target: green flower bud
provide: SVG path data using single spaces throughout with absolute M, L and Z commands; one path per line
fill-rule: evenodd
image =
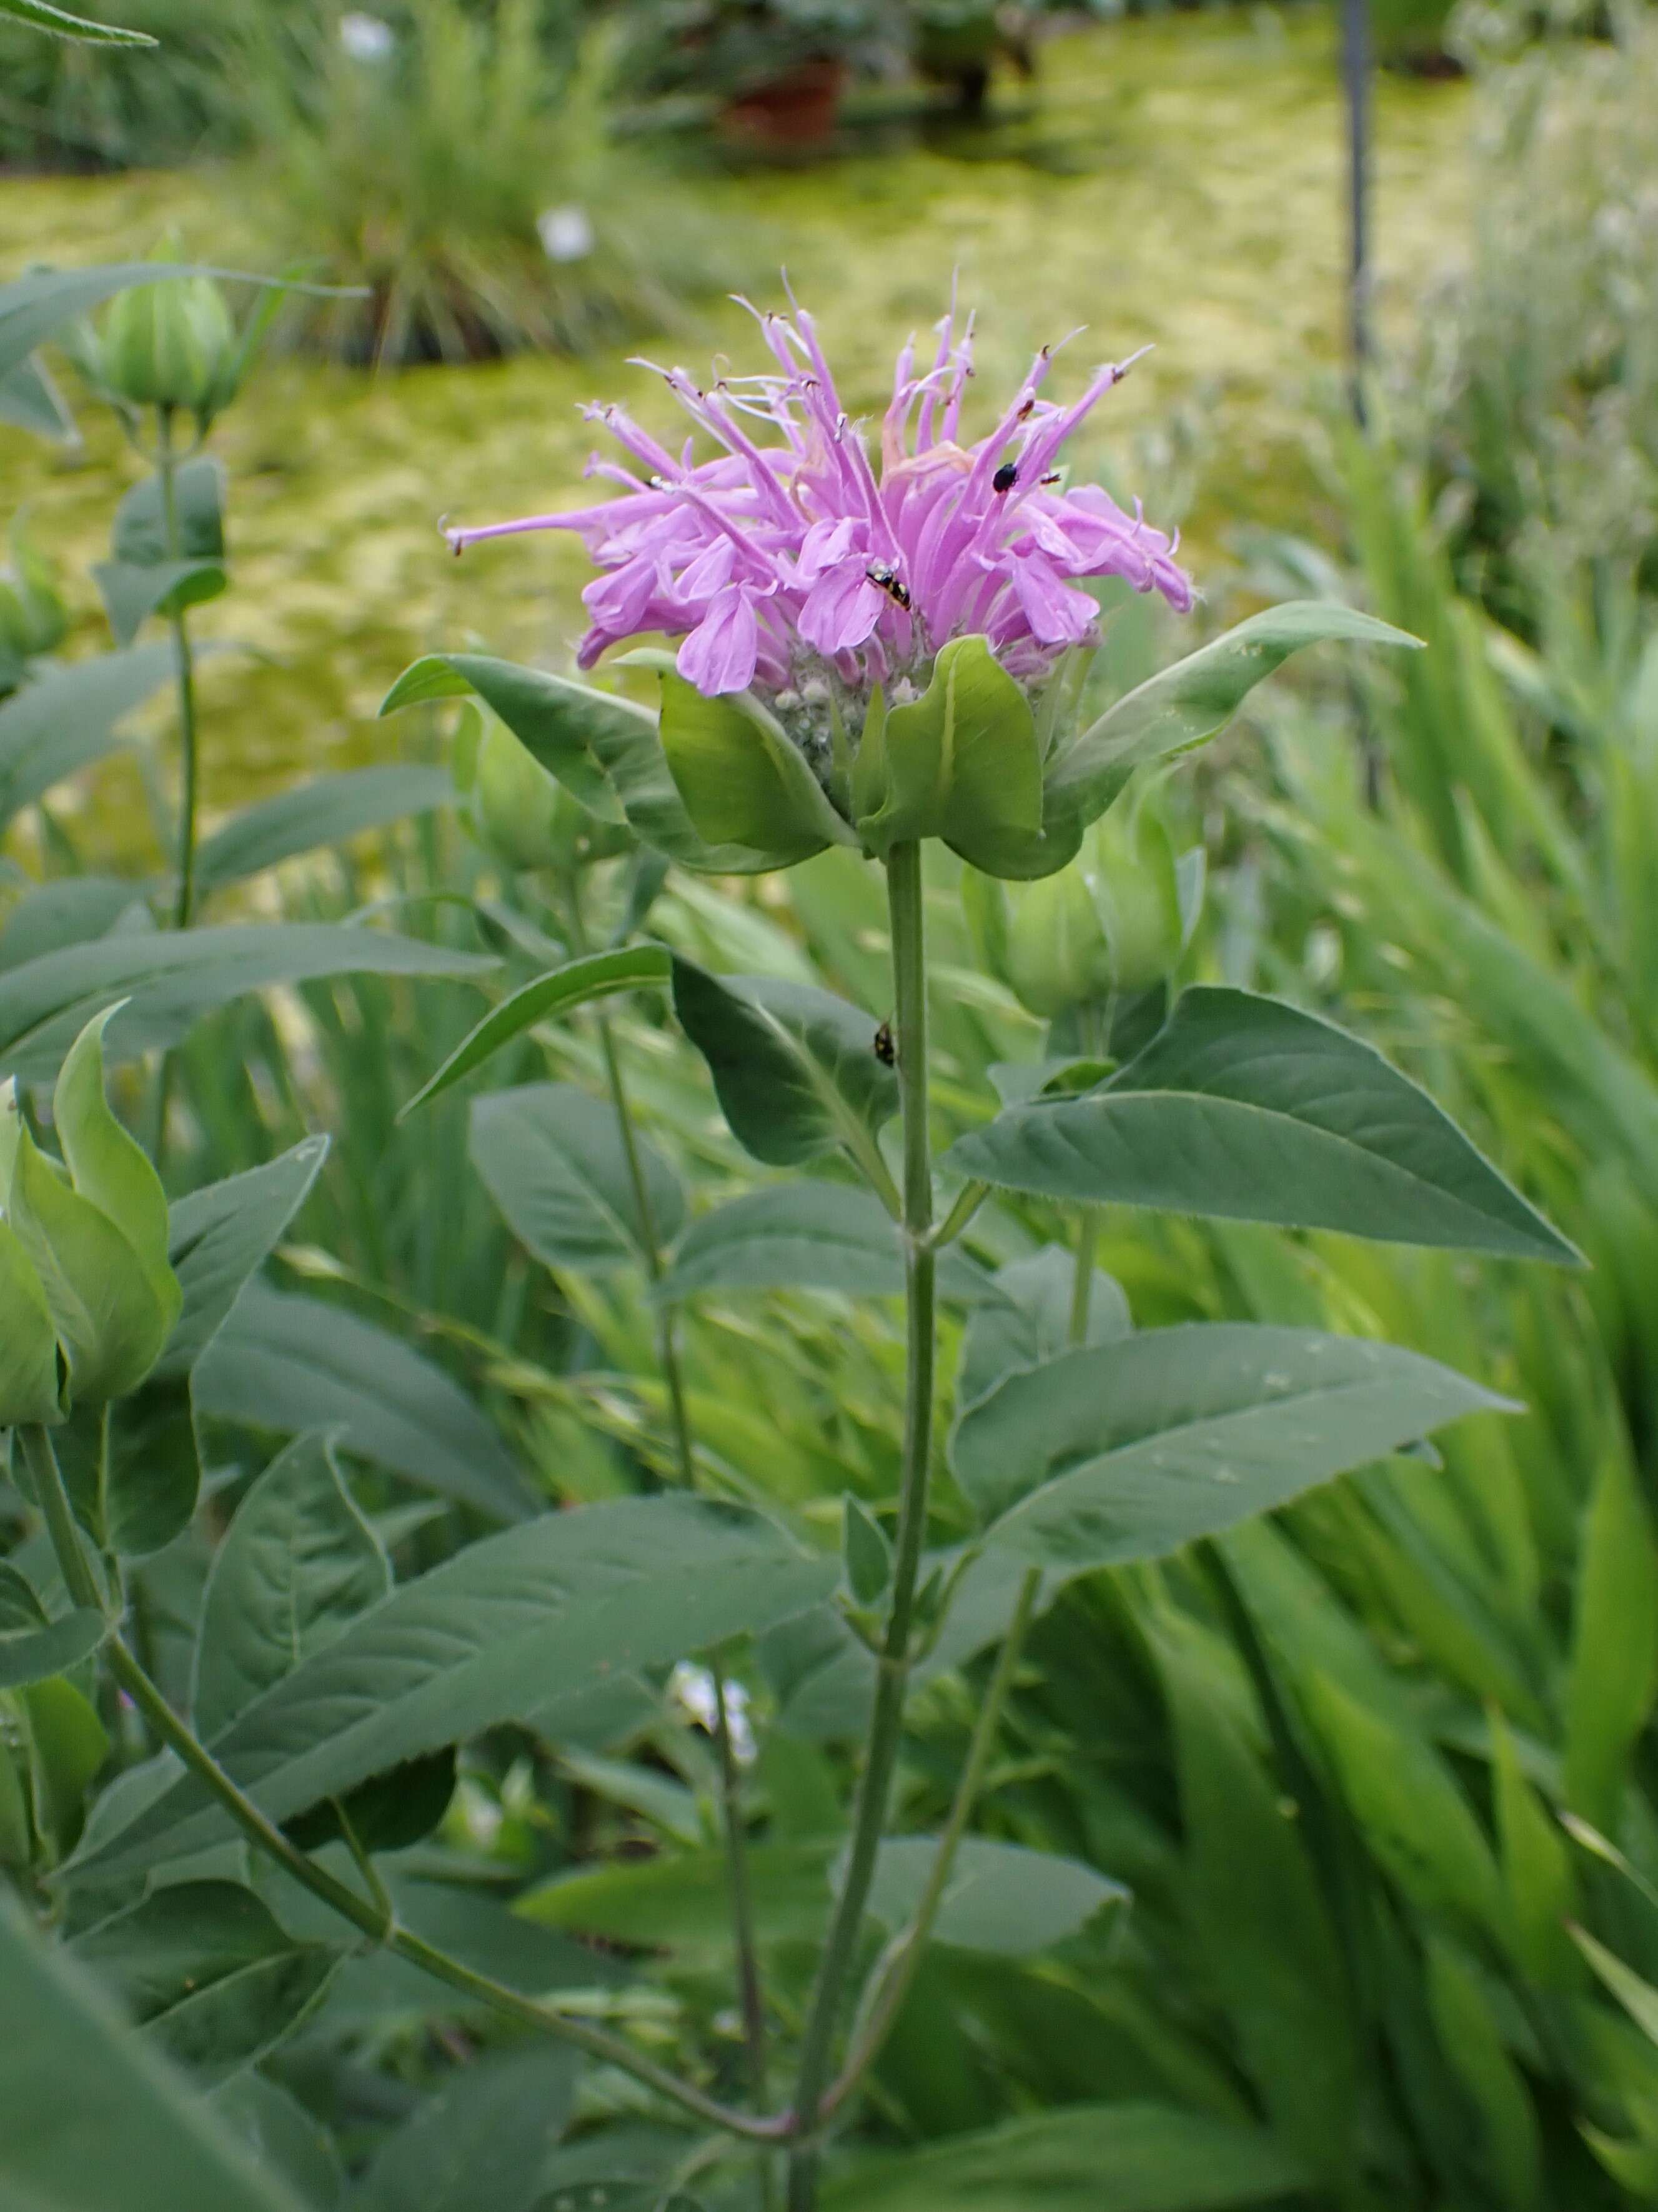
M 982 959 L 1031 1012 L 1050 1020 L 1117 994 L 1137 993 L 1169 976 L 1180 958 L 1193 920 L 1182 893 L 1181 874 L 1166 827 L 1152 805 L 1144 799 L 1102 816 L 1085 834 L 1078 858 L 1063 870 L 1031 883 L 999 883 L 981 875 L 967 878 L 966 908 Z
M 83 335 L 77 351 L 82 366 L 111 398 L 131 408 L 155 407 L 189 412 L 203 430 L 235 396 L 244 364 L 243 349 L 228 307 L 217 284 L 207 276 L 186 276 L 136 285 L 115 296 L 97 330 Z M 176 249 L 162 249 L 158 258 L 176 260 Z
M 66 1057 L 54 1093 L 54 1121 L 64 1158 L 61 1165 L 41 1152 L 17 1114 L 13 1085 L 0 1089 L 0 1425 L 60 1420 L 71 1406 L 101 1404 L 133 1390 L 155 1364 L 176 1322 L 183 1295 L 167 1259 L 168 1221 L 166 1197 L 151 1163 L 110 1110 L 104 1092 L 100 1037 L 113 1007 L 87 1025 Z
M 1105 813 L 1087 832 L 1079 864 L 1089 885 L 1109 950 L 1112 987 L 1121 993 L 1142 990 L 1167 977 L 1179 961 L 1187 934 L 1177 862 L 1167 828 L 1151 805 L 1145 802 Z
M 1010 895 L 1004 975 L 1022 1005 L 1032 1012 L 1052 1020 L 1072 1007 L 1104 998 L 1114 986 L 1111 951 L 1090 885 L 1076 864 L 1050 877 L 1013 888 Z
M 480 841 L 503 865 L 512 869 L 570 868 L 629 849 L 633 841 L 627 829 L 598 821 L 549 774 L 506 725 L 494 720 L 462 733 L 454 755 L 457 785 L 470 799 L 472 823 Z

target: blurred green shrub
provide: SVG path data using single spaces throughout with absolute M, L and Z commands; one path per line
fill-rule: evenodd
M 321 264 L 330 278 L 367 295 L 315 307 L 304 323 L 307 337 L 348 361 L 385 362 L 480 357 L 531 344 L 574 351 L 671 320 L 685 298 L 740 276 L 695 210 L 606 146 L 597 51 L 578 44 L 579 10 L 553 18 L 539 0 L 503 0 L 471 9 L 461 0 L 413 0 L 392 15 L 347 12 L 310 36 L 305 68 L 260 64 L 272 33 L 262 31 L 247 53 L 245 73 L 268 185 L 268 224 L 274 253 Z
M 1425 340 L 1399 415 L 1426 467 L 1428 489 L 1461 580 L 1509 623 L 1525 623 L 1544 578 L 1587 561 L 1636 572 L 1645 592 L 1658 590 L 1658 24 L 1647 10 L 1622 16 L 1610 44 L 1544 46 L 1490 70 L 1482 90 L 1473 195 L 1474 240 L 1468 266 L 1443 288 L 1423 319 Z

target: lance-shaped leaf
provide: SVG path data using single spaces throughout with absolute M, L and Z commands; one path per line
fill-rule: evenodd
M 963 1176 L 1053 1197 L 1337 1231 L 1375 1239 L 1462 1249 L 1570 1264 L 1577 1254 L 1490 1164 L 1431 1100 L 1372 1048 L 1318 1018 L 1274 1000 L 1228 988 L 1199 988 L 1181 994 L 1166 1026 L 1133 1061 L 1092 1091 L 1075 1098 L 1042 1098 L 1013 1107 L 956 1143 L 948 1162 Z
M 226 588 L 222 472 L 214 459 L 200 455 L 179 465 L 174 476 L 174 520 L 170 529 L 159 474 L 145 477 L 123 497 L 117 508 L 112 535 L 112 558 L 94 568 L 112 633 L 120 647 L 129 646 L 145 619 L 154 613 L 168 616 L 219 596 Z
M 161 641 L 76 662 L 33 678 L 0 703 L 0 829 L 64 778 L 105 757 L 122 741 L 117 732 L 125 719 L 151 697 L 167 678 L 172 668 L 171 645 Z
M 957 1385 L 957 1402 L 963 1409 L 976 1402 L 1008 1376 L 1058 1357 L 1070 1346 L 1075 1271 L 1074 1256 L 1059 1246 L 1047 1246 L 1027 1258 L 1003 1266 L 992 1279 L 999 1295 L 971 1316 L 965 1335 Z M 1096 1269 L 1090 1287 L 1085 1340 L 1090 1346 L 1114 1341 L 1131 1333 L 1133 1323 L 1125 1294 L 1113 1277 Z
M 125 994 L 125 1002 L 111 1021 L 105 1042 L 106 1060 L 118 1060 L 176 1043 L 203 1014 L 252 989 L 349 974 L 474 977 L 490 969 L 493 961 L 354 924 L 266 923 L 205 927 L 185 932 L 131 933 L 66 946 L 0 973 L 0 1071 L 30 1083 L 50 1080 L 90 1016 Z
M 153 46 L 158 42 L 146 32 L 98 22 L 51 4 L 49 0 L 0 0 L 0 14 L 64 41 L 130 47 Z
M 900 1236 L 888 1212 L 872 1193 L 853 1186 L 805 1181 L 749 1193 L 699 1218 L 686 1233 L 659 1290 L 664 1299 L 679 1300 L 711 1291 L 725 1294 L 795 1288 L 836 1291 L 853 1297 L 901 1296 L 904 1285 Z M 938 1255 L 938 1294 L 947 1301 L 975 1305 L 1001 1303 L 996 1285 L 986 1272 L 953 1244 Z
M 1128 1894 L 1123 1887 L 1074 1858 L 983 1838 L 964 1838 L 956 1855 L 932 1932 L 935 1941 L 950 1947 L 1011 1958 L 1051 1948 L 1077 1933 L 1105 1905 L 1122 1902 Z M 888 1838 L 881 1846 L 868 1907 L 872 1918 L 896 1930 L 912 1920 L 934 1865 L 938 1839 L 920 1835 Z
M 177 2073 L 117 2019 L 114 2007 L 93 1978 L 58 1948 L 50 1948 L 27 1926 L 21 1908 L 0 1895 L 0 2200 L 10 2212 L 106 2212 L 118 2203 L 122 2212 L 305 2212 L 299 2197 L 260 2168 Z M 66 2083 L 95 2083 L 95 2094 L 65 2094 Z
M 367 767 L 314 780 L 251 805 L 232 817 L 203 843 L 197 855 L 197 884 L 204 892 L 238 881 L 320 847 L 340 844 L 356 836 L 447 805 L 454 796 L 452 781 L 443 769 L 412 765 Z
M 0 1690 L 15 1689 L 62 1674 L 90 1656 L 108 1633 L 109 1624 L 100 1612 L 88 1607 L 75 1609 L 51 1621 L 29 1583 L 10 1561 L 0 1560 Z
M 684 1216 L 684 1194 L 671 1168 L 636 1135 L 632 1145 L 645 1188 L 649 1219 L 641 1219 L 623 1137 L 612 1107 L 570 1085 L 535 1085 L 482 1097 L 472 1102 L 469 1150 L 473 1163 L 513 1232 L 544 1265 L 592 1271 L 635 1262 L 677 1237 Z
M 54 1119 L 69 1173 L 46 1159 L 26 1128 L 18 1128 L 9 1199 L 10 1224 L 38 1276 L 66 1367 L 65 1401 L 91 1407 L 135 1389 L 155 1364 L 179 1310 L 181 1292 L 167 1260 L 167 1204 L 159 1179 L 146 1155 L 111 1113 L 104 1094 L 101 1043 L 107 1012 L 86 1025 L 64 1062 L 54 1094 Z
M 546 2202 L 538 2185 L 542 2166 L 568 2122 L 575 2086 L 574 2053 L 541 2041 L 516 2051 L 485 2056 L 455 2071 L 379 2149 L 352 2197 L 353 2212 L 525 2212 Z
M 193 1193 L 173 1205 L 169 1218 L 168 1255 L 183 1295 L 179 1315 L 156 1371 L 158 1378 L 186 1375 L 228 1316 L 246 1283 L 266 1258 L 307 1195 L 327 1153 L 328 1139 L 309 1137 L 275 1160 Z
M 860 2163 L 825 2189 L 823 2212 L 1235 2212 L 1235 2207 L 1292 2203 L 1304 2191 L 1309 2178 L 1272 2136 L 1262 2128 L 1170 2105 L 1121 2101 L 1042 2112 Z
M 1135 769 L 1200 745 L 1219 733 L 1253 687 L 1304 645 L 1335 641 L 1416 647 L 1422 641 L 1376 618 L 1334 603 L 1297 600 L 1256 615 L 1124 696 L 1049 763 L 1045 778 L 1045 812 L 1050 829 L 1068 821 L 1083 826 L 1102 812 L 1120 793 Z
M 1032 712 L 1024 695 L 996 660 L 985 638 L 970 635 L 948 642 L 938 654 L 929 688 L 920 700 L 891 708 L 865 736 L 878 750 L 878 764 L 864 765 L 860 783 L 877 786 L 880 804 L 859 817 L 859 830 L 873 850 L 885 854 L 896 842 L 937 835 L 974 865 L 993 875 L 1043 873 L 1061 864 L 1076 845 L 1049 853 L 1043 838 L 1041 755 Z
M 628 819 L 622 799 L 607 778 L 595 739 L 603 732 L 611 746 L 619 747 L 643 734 L 654 743 L 654 718 L 632 703 L 576 682 L 488 656 L 458 653 L 428 656 L 408 667 L 383 701 L 379 712 L 384 716 L 407 706 L 473 694 L 484 702 L 531 754 L 588 811 L 614 823 Z
M 953 1437 L 957 1479 L 992 1526 L 991 1540 L 1067 1572 L 1157 1556 L 1276 1507 L 1337 1474 L 1381 1457 L 1474 1410 L 1517 1410 L 1509 1402 L 1430 1359 L 1392 1346 L 1296 1329 L 1220 1322 L 1163 1328 L 1075 1352 L 1010 1376 L 965 1413 Z
M 75 443 L 77 434 L 74 420 L 54 380 L 38 356 L 23 362 L 0 381 L 0 421 L 9 422 L 51 441 L 65 445 Z
M 730 844 L 749 849 L 765 866 L 786 867 L 837 842 L 857 848 L 858 836 L 835 810 L 801 752 L 765 707 L 750 694 L 707 696 L 676 673 L 672 655 L 648 647 L 627 655 L 627 660 L 655 667 L 663 684 L 659 740 L 676 787 L 697 833 L 714 848 Z
M 635 1670 L 664 1665 L 738 1634 L 759 1632 L 826 1597 L 838 1576 L 836 1561 L 804 1553 L 773 1523 L 746 1510 L 677 1494 L 589 1505 L 542 1517 L 481 1541 L 398 1591 L 246 1710 L 213 1747 L 220 1765 L 271 1819 L 284 1820 L 387 1769 L 531 1711 L 555 1682 L 568 1694 Z M 185 1777 L 86 1863 L 100 1873 L 131 1873 L 203 1848 L 230 1832 L 223 1811 L 193 1778 Z
M 493 1010 L 463 1041 L 401 1111 L 400 1120 L 445 1090 L 529 1028 L 598 998 L 653 985 L 666 985 L 671 975 L 671 955 L 659 945 L 639 945 L 595 954 L 571 963 L 525 985 Z
M 345 1490 L 328 1439 L 313 1435 L 300 1438 L 274 1461 L 245 1496 L 213 1560 L 203 1594 L 194 1662 L 193 1718 L 197 1735 L 210 1743 L 256 1698 L 339 1635 L 350 1621 L 389 1595 L 392 1579 L 386 1555 Z
M 58 1338 L 40 1279 L 25 1247 L 9 1223 L 0 1218 L 0 1429 L 35 1423 L 52 1425 L 64 1417 L 59 1389 Z M 0 1169 L 0 1188 L 7 1178 Z
M 78 1935 L 70 1947 L 77 1959 L 118 1995 L 149 2042 L 208 2080 L 221 2080 L 262 2055 L 290 2033 L 320 1997 L 338 1964 L 340 1954 L 319 1943 L 295 1942 L 253 1891 L 230 1882 L 209 1881 L 169 1886 Z
M 874 1051 L 875 1027 L 865 1012 L 817 988 L 762 976 L 715 976 L 677 956 L 673 966 L 673 1004 L 681 1024 L 708 1064 L 721 1108 L 735 1137 L 755 1157 L 773 1166 L 799 1165 L 842 1146 L 859 1162 L 879 1164 L 874 1138 L 898 1108 L 897 1076 Z
M 249 1284 L 193 1371 L 192 1393 L 197 1413 L 284 1435 L 308 1430 L 337 1431 L 339 1447 L 500 1521 L 520 1518 L 531 1507 L 511 1455 L 464 1392 L 443 1372 L 398 1339 L 331 1304 L 275 1291 L 256 1280 Z

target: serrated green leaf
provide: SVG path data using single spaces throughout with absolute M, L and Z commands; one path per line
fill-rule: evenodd
M 993 1279 L 1000 1297 L 971 1314 L 964 1339 L 956 1392 L 957 1407 L 964 1410 L 1013 1373 L 1038 1366 L 1069 1348 L 1075 1272 L 1074 1256 L 1059 1246 L 1047 1246 L 1028 1257 L 1003 1266 Z M 1132 1333 L 1133 1323 L 1125 1294 L 1115 1279 L 1096 1269 L 1091 1286 L 1085 1342 L 1091 1346 L 1113 1342 Z
M 1418 647 L 1421 641 L 1390 625 L 1340 605 L 1297 600 L 1258 614 L 1129 692 L 1050 762 L 1045 775 L 1046 812 L 1050 826 L 1067 819 L 1083 825 L 1097 817 L 1119 795 L 1134 769 L 1197 747 L 1220 732 L 1253 687 L 1303 646 L 1331 641 Z
M 76 1959 L 118 1996 L 149 2042 L 203 2080 L 219 2081 L 258 2058 L 293 2031 L 321 1996 L 338 1962 L 339 1954 L 323 1944 L 295 1942 L 253 1891 L 227 1881 L 200 1881 L 168 1886 L 77 1936 L 70 1947 Z
M 262 2170 L 287 2183 L 314 2212 L 336 2212 L 344 2187 L 338 2159 L 327 2130 L 287 2091 L 264 2074 L 250 2070 L 232 2076 L 213 2090 L 209 2101 L 213 2112 L 253 2155 Z
M 476 1544 L 392 1595 L 248 1708 L 214 1746 L 218 1762 L 270 1817 L 280 1821 L 408 1759 L 533 1710 L 553 1681 L 567 1694 L 626 1673 L 668 1662 L 743 1632 L 756 1632 L 826 1596 L 837 1575 L 835 1562 L 804 1554 L 771 1523 L 748 1511 L 674 1494 L 577 1508 L 527 1522 Z M 195 1851 L 228 1832 L 217 1803 L 187 1776 L 89 1858 L 100 1875 L 131 1872 Z
M 197 1413 L 287 1435 L 307 1430 L 337 1432 L 338 1447 L 501 1521 L 520 1518 L 531 1506 L 514 1464 L 496 1435 L 455 1383 L 400 1340 L 335 1305 L 295 1295 L 279 1294 L 257 1280 L 250 1282 L 193 1371 L 192 1392 Z
M 1383 1455 L 1448 1421 L 1506 1402 L 1441 1364 L 1394 1346 L 1304 1330 L 1236 1323 L 1192 1324 L 1139 1334 L 1012 1374 L 967 1411 L 955 1432 L 953 1461 L 959 1483 L 993 1526 L 992 1541 L 1068 1571 L 1158 1555 L 1272 1509 L 1333 1475 Z
M 643 945 L 593 955 L 569 963 L 529 983 L 495 1007 L 462 1042 L 400 1112 L 401 1120 L 485 1061 L 495 1052 L 533 1025 L 598 998 L 644 987 L 667 984 L 671 972 L 671 957 L 664 947 Z
M 623 1139 L 613 1108 L 570 1085 L 547 1083 L 490 1094 L 472 1102 L 469 1156 L 512 1230 L 534 1255 L 550 1267 L 597 1271 L 641 1261 L 649 1249 L 673 1241 L 683 1222 L 684 1194 L 676 1175 L 654 1151 L 635 1135 L 634 1149 L 645 1184 L 650 1220 L 641 1220 Z
M 202 842 L 197 854 L 197 881 L 203 893 L 243 879 L 300 855 L 434 810 L 453 800 L 453 784 L 440 769 L 402 764 L 364 768 L 316 779 L 246 807 Z
M 746 1194 L 697 1218 L 686 1232 L 659 1291 L 662 1298 L 675 1302 L 713 1291 L 722 1295 L 778 1289 L 815 1289 L 857 1297 L 898 1296 L 904 1288 L 900 1236 L 886 1210 L 872 1194 L 853 1186 L 810 1181 L 776 1186 Z M 942 1300 L 976 1306 L 1001 1304 L 995 1281 L 957 1247 L 951 1245 L 938 1256 L 938 1290 Z
M 117 1061 L 177 1042 L 201 1015 L 252 989 L 349 974 L 461 977 L 488 973 L 493 961 L 354 924 L 268 923 L 200 927 L 186 932 L 132 933 L 64 947 L 0 974 L 0 1070 L 29 1084 L 51 1080 L 86 1020 L 125 994 L 125 1002 L 112 1019 L 105 1041 L 106 1059 Z
M 327 1438 L 313 1435 L 300 1438 L 273 1461 L 244 1498 L 216 1555 L 203 1593 L 194 1662 L 192 1708 L 197 1735 L 210 1744 L 256 1698 L 337 1638 L 352 1620 L 389 1595 L 391 1568 L 381 1547 L 346 1492 Z
M 515 1904 L 514 1911 L 540 1927 L 641 1947 L 662 1948 L 698 1954 L 725 1953 L 733 1942 L 729 1912 L 729 1869 L 723 1850 L 708 1848 L 578 1869 L 530 1890 Z M 756 1941 L 764 1945 L 814 1941 L 822 1932 L 831 1903 L 828 1876 L 836 1846 L 826 1839 L 794 1843 L 762 1843 L 750 1847 L 747 1858 Z
M 118 2020 L 96 1983 L 59 1950 L 48 1949 L 25 1925 L 21 1908 L 0 1895 L 0 2181 L 18 2212 L 106 2212 L 117 2203 L 123 2212 L 304 2212 L 298 2197 L 256 2164 L 176 2073 Z M 66 2098 L 64 2082 L 95 2080 L 96 2096 Z
M 307 1196 L 328 1152 L 328 1138 L 311 1136 L 270 1163 L 196 1191 L 171 1206 L 167 1254 L 183 1293 L 180 1312 L 156 1370 L 158 1379 L 188 1374 L 232 1310 L 243 1288 L 265 1259 Z
M 537 2195 L 541 2168 L 567 2123 L 574 2098 L 575 2071 L 572 2052 L 540 2044 L 513 2051 L 486 2055 L 454 2071 L 378 2151 L 353 2194 L 352 2212 L 524 2212 Z
M 863 1011 L 814 987 L 762 976 L 715 976 L 677 955 L 673 965 L 674 1005 L 681 1026 L 708 1062 L 720 1103 L 734 1135 L 753 1156 L 773 1166 L 797 1166 L 841 1147 L 862 1164 L 870 1162 L 879 1128 L 898 1110 L 897 1077 L 874 1052 L 875 1025 Z
M 1058 1198 L 1333 1230 L 1368 1237 L 1573 1263 L 1580 1255 L 1491 1166 L 1426 1095 L 1366 1046 L 1315 1016 L 1251 993 L 1205 986 L 1182 994 L 1163 1030 L 1132 1063 L 1084 1097 L 1017 1105 L 958 1141 L 946 1158 L 963 1176 Z
M 950 1948 L 1006 1957 L 1021 1957 L 1049 1948 L 1078 1934 L 1102 1909 L 1127 1900 L 1126 1888 L 1075 1858 L 972 1835 L 962 1840 L 933 1929 L 933 1941 Z M 890 1929 L 900 1929 L 912 1920 L 932 1869 L 938 1845 L 932 1836 L 909 1836 L 887 1838 L 881 1846 L 869 1903 L 871 1916 Z

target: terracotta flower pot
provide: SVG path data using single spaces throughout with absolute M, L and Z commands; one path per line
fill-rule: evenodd
M 833 137 L 847 73 L 846 64 L 837 58 L 809 61 L 728 102 L 721 112 L 720 127 L 729 137 L 769 154 L 780 154 L 822 146 Z

